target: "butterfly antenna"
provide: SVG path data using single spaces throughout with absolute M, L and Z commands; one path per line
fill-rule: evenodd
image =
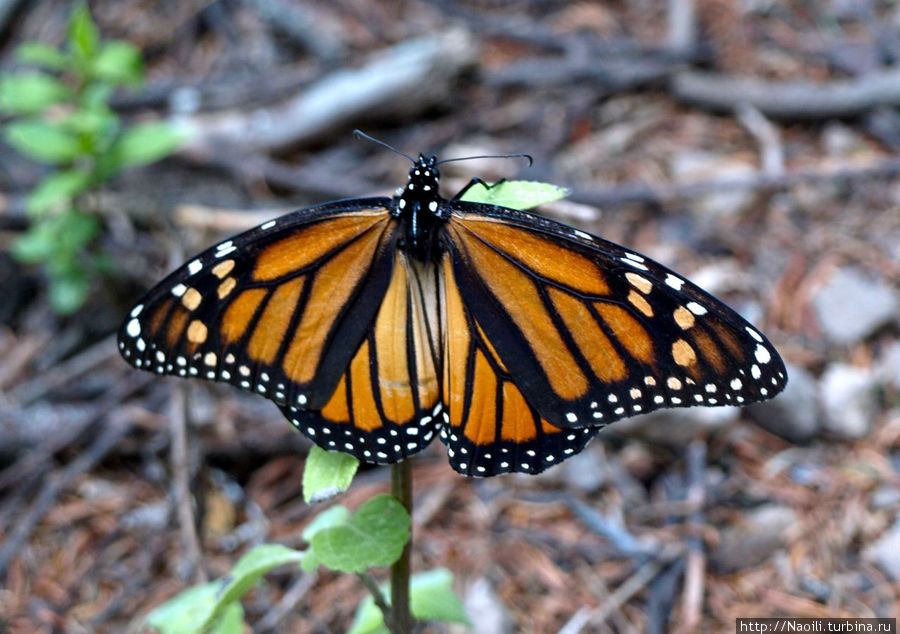
M 375 143 L 383 147 L 408 159 L 411 163 L 415 164 L 416 160 L 408 154 L 405 153 L 383 141 L 382 141 L 367 134 L 356 128 L 353 133 L 356 138 L 361 138 Z
M 526 153 L 514 153 L 510 154 L 486 155 L 469 156 L 441 160 L 436 163 L 438 165 L 449 162 L 486 158 L 524 158 L 528 160 L 528 165 L 530 168 L 533 164 L 533 157 Z

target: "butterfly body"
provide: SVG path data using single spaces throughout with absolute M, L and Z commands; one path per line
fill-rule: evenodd
M 402 221 L 404 236 L 398 246 L 415 258 L 423 262 L 437 262 L 443 250 L 443 246 L 439 239 L 440 227 L 447 222 L 446 208 L 439 192 L 439 183 L 440 175 L 436 165 L 436 157 L 432 156 L 427 158 L 420 154 L 418 159 L 410 171 L 408 184 L 391 203 L 394 209 L 394 213 Z
M 452 467 L 465 475 L 486 476 L 509 472 L 537 473 L 582 450 L 602 427 L 618 419 L 664 407 L 743 404 L 772 397 L 788 380 L 781 359 L 768 341 L 731 309 L 670 270 L 633 251 L 533 213 L 439 196 L 438 160 L 420 155 L 410 170 L 408 184 L 392 198 L 361 198 L 328 203 L 294 212 L 225 241 L 190 260 L 155 287 L 134 307 L 119 332 L 119 351 L 133 366 L 158 373 L 223 381 L 271 399 L 297 428 L 325 449 L 343 451 L 371 463 L 393 463 L 413 455 L 439 436 L 447 446 Z

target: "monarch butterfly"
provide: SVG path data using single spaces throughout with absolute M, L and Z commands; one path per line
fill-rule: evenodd
M 395 149 L 412 162 L 407 184 L 393 196 L 339 200 L 295 211 L 222 242 L 191 259 L 151 290 L 132 310 L 117 334 L 120 353 L 134 367 L 158 373 L 223 381 L 270 398 L 299 430 L 324 449 L 348 453 L 367 463 L 395 463 L 421 451 L 438 435 L 447 447 L 453 469 L 468 476 L 490 476 L 508 472 L 537 473 L 581 451 L 602 427 L 618 419 L 660 408 L 699 405 L 739 405 L 770 398 L 783 389 L 788 378 L 781 358 L 764 336 L 730 308 L 669 269 L 626 248 L 533 213 L 439 196 L 439 162 L 434 156 L 414 158 Z

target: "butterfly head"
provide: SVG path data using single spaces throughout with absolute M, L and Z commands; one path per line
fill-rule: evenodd
M 434 259 L 438 253 L 437 226 L 445 220 L 442 216 L 442 200 L 439 193 L 439 182 L 440 176 L 435 155 L 427 157 L 420 154 L 409 171 L 408 183 L 398 194 L 394 201 L 394 213 L 403 219 L 405 227 L 403 246 L 406 250 L 421 260 Z
M 437 162 L 436 157 L 419 154 L 418 158 L 409 170 L 408 181 L 400 196 L 401 200 L 407 200 L 403 207 L 416 203 L 425 203 L 425 208 L 433 200 L 437 200 L 440 174 L 436 166 Z

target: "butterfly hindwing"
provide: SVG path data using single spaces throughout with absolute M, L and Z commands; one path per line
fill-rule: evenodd
M 119 350 L 133 366 L 160 373 L 224 381 L 265 396 L 278 403 L 317 408 L 326 404 L 375 316 L 392 275 L 397 223 L 388 210 L 389 199 L 357 199 L 299 211 L 229 239 L 193 258 L 149 292 L 133 310 L 119 332 Z
M 782 389 L 787 379 L 782 360 L 761 334 L 727 306 L 659 264 L 619 246 L 531 213 L 451 200 L 451 217 L 446 231 L 453 256 L 453 269 L 464 301 L 519 388 L 543 418 L 563 429 L 605 424 L 621 418 L 664 407 L 699 405 L 738 405 L 770 397 Z
M 445 300 L 443 392 L 446 404 L 441 439 L 447 445 L 450 462 L 454 469 L 466 475 L 490 476 L 508 472 L 538 473 L 580 451 L 599 432 L 599 427 L 585 427 L 581 429 L 563 429 L 551 424 L 528 402 L 481 326 L 473 316 L 472 304 L 464 303 L 449 256 L 444 258 L 441 270 Z
M 320 410 L 304 409 L 292 404 L 281 404 L 282 411 L 291 422 L 323 448 L 348 453 L 368 462 L 393 463 L 424 449 L 438 432 L 442 407 L 439 380 L 440 364 L 439 349 L 440 335 L 437 281 L 434 268 L 421 266 L 397 250 L 391 278 L 374 322 L 348 365 L 329 400 Z

